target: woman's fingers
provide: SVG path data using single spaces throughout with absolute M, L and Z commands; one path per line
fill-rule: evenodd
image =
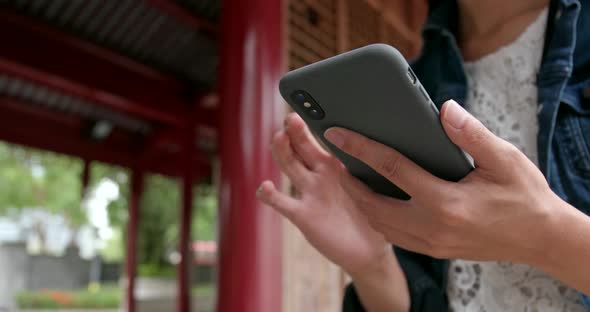
M 436 198 L 442 194 L 449 186 L 447 182 L 434 176 L 422 168 L 399 152 L 389 147 L 355 132 L 342 128 L 332 127 L 325 132 L 325 138 L 341 150 L 363 162 L 413 197 L 424 198 Z
M 272 147 L 273 156 L 280 168 L 288 177 L 295 187 L 299 190 L 307 185 L 308 178 L 311 173 L 305 166 L 297 156 L 292 149 L 289 137 L 285 133 L 284 131 L 280 131 L 274 136 Z
M 369 224 L 378 232 L 384 235 L 385 239 L 390 243 L 401 248 L 415 252 L 423 254 L 430 254 L 432 251 L 432 246 L 429 242 L 415 235 L 396 229 L 388 227 L 387 225 L 381 222 L 373 220 L 374 221 L 369 220 Z
M 275 209 L 277 212 L 291 220 L 292 220 L 297 210 L 298 202 L 297 200 L 277 190 L 272 181 L 267 180 L 262 183 L 259 187 L 256 193 L 259 200 Z
M 477 167 L 493 170 L 495 171 L 499 169 L 498 164 L 507 158 L 508 153 L 522 154 L 510 144 L 492 133 L 482 123 L 469 113 L 453 100 L 444 102 L 441 113 L 441 121 L 446 133 L 453 142 L 468 153 L 474 158 Z
M 387 224 L 398 231 L 403 231 L 408 233 L 415 232 L 423 226 L 418 221 L 414 214 L 413 208 L 410 201 L 400 200 L 382 195 L 375 192 L 362 182 L 348 173 L 348 171 L 344 170 L 341 176 L 341 184 L 343 188 L 357 204 L 363 214 L 370 220 L 378 220 Z
M 290 113 L 285 119 L 285 126 L 286 132 L 290 139 L 293 149 L 301 158 L 306 166 L 312 170 L 315 170 L 319 164 L 326 161 L 330 156 L 319 144 L 301 118 L 295 113 Z
M 375 196 L 379 196 L 366 185 L 359 180 L 353 176 L 345 169 L 342 169 L 340 176 L 340 181 L 342 186 L 345 191 L 356 204 L 361 208 L 365 208 L 377 205 L 378 203 L 378 198 Z
M 379 208 L 379 213 L 391 210 L 406 210 L 409 206 L 408 201 L 400 200 L 383 195 L 375 192 L 360 180 L 353 176 L 345 169 L 343 169 L 340 176 L 340 181 L 343 188 L 346 192 L 362 209 L 372 211 Z M 405 215 L 401 215 L 395 214 L 395 216 L 405 217 Z M 363 213 L 368 214 L 366 211 Z M 387 217 L 391 217 L 388 214 Z

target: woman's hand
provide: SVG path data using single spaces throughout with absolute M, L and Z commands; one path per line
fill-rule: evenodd
M 362 209 L 374 228 L 385 235 L 388 241 L 403 248 L 440 258 L 458 258 L 476 260 L 508 260 L 536 265 L 546 254 L 546 239 L 556 231 L 557 221 L 560 217 L 559 210 L 570 210 L 575 208 L 565 205 L 550 189 L 543 175 L 527 157 L 511 144 L 495 136 L 478 121 L 453 101 L 447 101 L 442 110 L 442 122 L 449 139 L 475 158 L 476 168 L 458 183 L 449 182 L 435 177 L 396 151 L 351 131 L 338 128 L 329 129 L 325 134 L 326 138 L 349 154 L 363 161 L 409 194 L 412 198 L 406 202 L 376 194 L 348 174 L 342 174 L 343 186 Z
M 270 181 L 263 182 L 258 191 L 259 199 L 274 208 L 297 226 L 311 244 L 325 256 L 351 274 L 361 275 L 364 271 L 375 269 L 386 257 L 392 254 L 391 247 L 380 233 L 371 228 L 366 218 L 341 186 L 339 176 L 345 169 L 339 161 L 321 148 L 315 140 L 300 117 L 293 113 L 285 118 L 285 130 L 277 133 L 274 138 L 272 146 L 273 155 L 282 170 L 289 178 L 298 193 L 298 198 L 294 198 L 277 190 Z
M 340 176 L 347 172 L 342 164 L 319 146 L 300 117 L 295 114 L 291 114 L 285 118 L 285 130 L 277 133 L 274 138 L 272 147 L 274 157 L 281 169 L 289 178 L 299 194 L 296 199 L 277 190 L 270 181 L 263 182 L 259 188 L 257 193 L 260 200 L 272 207 L 287 218 L 298 227 L 312 245 L 327 258 L 344 269 L 353 278 L 356 290 L 367 311 L 407 311 L 410 306 L 409 293 L 405 277 L 392 251 L 391 246 L 382 235 L 371 227 L 356 202 L 352 200 L 340 184 Z

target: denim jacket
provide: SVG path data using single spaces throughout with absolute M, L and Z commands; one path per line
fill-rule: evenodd
M 590 216 L 590 0 L 551 0 L 542 61 L 537 78 L 538 94 L 538 115 L 539 131 L 537 140 L 539 166 L 553 191 L 576 208 Z M 431 4 L 431 12 L 422 33 L 424 42 L 421 55 L 412 63 L 412 68 L 438 108 L 448 99 L 453 99 L 464 106 L 467 90 L 467 82 L 462 59 L 455 37 L 458 26 L 458 10 L 456 0 L 440 0 L 437 5 Z M 407 278 L 411 301 L 411 311 L 447 311 L 446 283 L 448 262 L 400 249 L 393 248 Z M 352 284 L 346 290 L 342 311 L 364 311 Z M 590 312 L 590 297 L 580 294 L 582 300 Z M 590 265 L 578 270 L 583 271 L 590 270 Z

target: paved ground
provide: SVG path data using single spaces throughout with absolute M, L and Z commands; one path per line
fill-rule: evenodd
M 137 301 L 137 312 L 156 312 L 175 311 L 175 298 L 155 298 L 157 299 L 141 300 Z M 193 298 L 192 307 L 192 312 L 213 312 L 213 304 L 214 306 L 213 298 L 209 297 L 201 297 L 199 298 Z M 124 310 L 103 309 L 93 310 L 84 309 L 50 310 L 34 309 L 36 310 L 28 309 L 24 309 L 17 312 L 120 312 Z M 1 310 L 0 310 L 0 312 L 6 312 Z
M 53 309 L 49 310 L 37 309 L 22 309 L 16 311 L 21 312 L 122 312 L 119 310 L 99 309 L 75 309 L 61 310 Z M 1 310 L 0 310 L 0 311 L 5 312 Z
M 176 303 L 176 282 L 171 280 L 140 278 L 137 282 L 136 294 L 137 300 L 137 312 L 152 312 L 175 311 Z M 192 312 L 213 312 L 214 300 L 213 296 L 200 296 L 196 297 L 193 293 L 192 308 Z
M 171 311 L 175 311 L 175 298 L 160 298 L 158 299 L 145 300 L 137 302 L 137 312 L 154 312 Z M 212 298 L 193 298 L 191 311 L 196 312 L 213 312 L 213 302 Z
M 176 282 L 173 280 L 149 278 L 139 278 L 136 283 L 137 312 L 158 312 L 175 311 L 176 305 Z M 215 299 L 213 295 L 209 294 L 198 295 L 192 294 L 192 312 L 213 312 Z M 57 310 L 28 309 L 24 310 L 18 310 L 18 312 L 119 312 L 124 311 L 117 309 L 108 309 L 96 310 L 79 309 Z M 0 307 L 0 312 L 10 312 L 7 310 L 2 310 Z

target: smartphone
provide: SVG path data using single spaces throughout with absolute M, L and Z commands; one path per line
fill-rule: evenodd
M 473 169 L 473 160 L 458 147 L 452 143 L 445 133 L 439 118 L 439 111 L 404 58 L 398 50 L 386 44 L 372 44 L 289 72 L 281 79 L 279 87 L 282 96 L 295 112 L 299 114 L 311 130 L 345 166 L 351 174 L 358 178 L 376 192 L 389 196 L 402 199 L 408 199 L 409 195 L 361 161 L 343 152 L 324 138 L 324 132 L 331 127 L 341 127 L 354 131 L 388 146 L 398 151 L 437 177 L 450 181 L 458 181 Z

